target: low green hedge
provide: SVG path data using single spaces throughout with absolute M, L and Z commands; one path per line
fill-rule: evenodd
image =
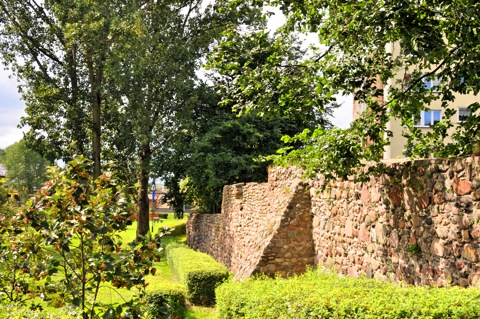
M 322 271 L 310 271 L 304 275 L 285 280 L 280 278 L 273 279 L 263 278 L 251 279 L 244 282 L 232 282 L 224 283 L 216 289 L 217 303 L 220 319 L 230 319 L 243 318 L 256 319 L 260 318 L 265 319 L 321 318 L 366 319 L 381 318 L 385 319 L 416 318 L 442 319 L 453 318 L 480 318 L 480 289 L 447 288 L 399 287 L 392 284 L 364 278 L 360 279 L 341 278 L 334 274 Z
M 148 294 L 146 298 L 146 312 L 154 318 L 162 319 L 173 318 L 184 319 L 187 309 L 185 301 L 185 291 L 182 285 L 166 285 L 153 292 Z
M 179 223 L 173 227 L 173 228 L 170 233 L 171 236 L 176 236 L 185 235 L 186 233 L 186 220 L 182 221 L 184 222 L 179 221 Z
M 215 304 L 215 288 L 229 278 L 229 272 L 227 268 L 216 261 L 209 255 L 195 251 L 184 245 L 175 243 L 167 244 L 166 251 L 166 255 L 167 263 L 171 266 L 179 281 L 185 285 L 187 289 L 187 298 L 192 304 L 209 306 Z

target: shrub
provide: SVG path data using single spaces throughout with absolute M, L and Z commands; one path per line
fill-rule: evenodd
M 186 233 L 186 226 L 187 220 L 174 220 L 167 223 L 169 224 L 162 228 L 159 228 L 158 232 L 160 233 L 162 232 L 167 234 L 170 236 L 178 236 L 185 235 Z
M 218 307 L 220 318 L 234 319 L 239 318 L 285 319 L 294 318 L 385 318 L 480 318 L 480 291 L 475 289 L 449 288 L 397 287 L 392 284 L 364 278 L 360 279 L 341 278 L 334 274 L 322 271 L 310 271 L 304 275 L 285 280 L 280 278 L 273 279 L 263 278 L 251 279 L 244 282 L 227 282 L 216 289 Z
M 146 298 L 147 304 L 146 309 L 149 315 L 150 315 L 154 318 L 164 319 L 171 318 L 185 319 L 186 310 L 187 310 L 185 302 L 185 291 L 183 287 L 179 285 L 169 285 L 162 287 L 158 290 L 153 293 L 149 293 Z
M 213 305 L 215 302 L 215 288 L 224 281 L 229 278 L 229 273 L 227 268 L 213 259 L 212 257 L 206 254 L 194 251 L 185 245 L 172 243 L 166 247 L 166 258 L 168 263 L 172 268 L 181 283 L 185 285 L 187 289 L 187 299 L 192 303 L 198 305 Z
M 130 218 L 134 208 L 133 202 L 128 196 L 128 190 L 121 186 L 113 173 L 107 171 L 96 179 L 90 174 L 92 163 L 81 156 L 65 165 L 65 168 L 52 167 L 49 171 L 49 179 L 41 190 L 38 197 L 29 201 L 19 215 L 0 220 L 0 260 L 8 260 L 0 266 L 4 271 L 0 272 L 0 299 L 7 299 L 12 302 L 21 301 L 26 298 L 40 297 L 59 307 L 66 305 L 78 307 L 84 318 L 97 318 L 99 313 L 103 313 L 103 318 L 116 318 L 126 312 L 135 313 L 140 308 L 139 298 L 135 298 L 120 305 L 104 307 L 97 299 L 100 288 L 108 283 L 117 288 L 137 288 L 140 294 L 144 292 L 145 276 L 156 271 L 152 264 L 160 255 L 158 244 L 152 241 L 135 242 L 124 248 L 120 235 L 130 223 Z

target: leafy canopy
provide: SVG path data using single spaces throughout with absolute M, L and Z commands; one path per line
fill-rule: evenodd
M 328 109 L 330 100 L 336 93 L 354 93 L 358 102 L 367 105 L 368 109 L 348 130 L 318 131 L 297 136 L 294 140 L 308 145 L 302 152 L 285 153 L 292 161 L 303 166 L 312 173 L 330 172 L 343 177 L 356 171 L 353 166 L 362 165 L 371 160 L 379 162 L 392 134 L 388 126 L 389 120 L 398 119 L 405 128 L 405 136 L 410 140 L 405 153 L 410 156 L 423 156 L 427 153 L 450 156 L 471 155 L 473 145 L 479 142 L 479 102 L 466 105 L 473 113 L 468 120 L 455 127 L 450 120 L 455 111 L 450 104 L 461 94 L 477 95 L 480 88 L 478 75 L 480 67 L 477 56 L 479 51 L 480 7 L 477 1 L 354 1 L 327 0 L 298 2 L 286 0 L 274 0 L 266 2 L 246 1 L 239 0 L 232 3 L 249 3 L 253 6 L 277 5 L 286 16 L 286 24 L 273 34 L 277 48 L 276 52 L 266 52 L 262 45 L 250 47 L 240 46 L 245 39 L 260 38 L 264 30 L 226 34 L 210 64 L 224 76 L 233 78 L 226 91 L 246 96 L 238 107 L 264 115 L 274 112 L 289 113 L 303 108 L 308 109 L 315 100 L 321 108 Z M 292 60 L 282 54 L 282 42 L 301 33 L 315 33 L 320 41 L 308 54 Z M 414 127 L 422 111 L 435 101 L 443 107 L 443 119 L 429 131 L 421 131 Z M 274 82 L 272 74 L 291 74 L 296 83 L 289 84 L 292 93 L 286 95 L 284 90 L 273 95 L 275 103 L 265 102 L 265 97 L 272 97 L 269 83 L 275 83 L 274 91 L 288 80 Z M 440 79 L 438 86 L 426 89 L 424 80 Z M 253 56 L 265 52 L 262 63 L 255 65 Z M 382 84 L 390 84 L 387 96 Z M 228 100 L 232 94 L 225 94 L 224 100 Z M 366 144 L 367 138 L 374 143 Z

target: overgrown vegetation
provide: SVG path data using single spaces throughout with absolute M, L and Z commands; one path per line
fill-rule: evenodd
M 233 319 L 242 318 L 255 319 L 338 318 L 346 319 L 379 318 L 389 319 L 410 318 L 478 318 L 480 314 L 480 291 L 476 289 L 466 289 L 457 287 L 447 288 L 404 287 L 365 278 L 356 279 L 345 277 L 338 277 L 335 273 L 318 270 L 314 270 L 298 277 L 285 280 L 280 278 L 273 279 L 267 278 L 250 279 L 245 282 L 228 282 L 216 289 L 217 305 L 221 319 Z

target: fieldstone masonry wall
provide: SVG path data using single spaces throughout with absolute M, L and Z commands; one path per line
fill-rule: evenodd
M 210 254 L 236 274 L 237 279 L 247 278 L 254 273 L 262 272 L 272 275 L 276 273 L 284 275 L 303 272 L 308 265 L 313 265 L 314 261 L 312 222 L 309 191 L 305 183 L 300 179 L 301 171 L 293 169 L 280 169 L 270 172 L 268 183 L 259 184 L 255 183 L 229 185 L 224 188 L 222 208 L 223 213 L 218 215 L 196 214 L 190 214 L 189 221 L 187 225 L 187 243 L 194 248 Z
M 209 253 L 236 273 L 236 278 L 245 278 L 256 272 L 288 274 L 302 272 L 306 265 L 317 264 L 334 268 L 340 273 L 354 277 L 365 275 L 395 282 L 402 281 L 413 284 L 442 286 L 447 285 L 478 286 L 480 279 L 480 157 L 442 160 L 393 161 L 386 163 L 389 171 L 380 177 L 372 177 L 368 183 L 355 183 L 351 181 L 336 181 L 325 185 L 321 176 L 309 181 L 301 181 L 301 171 L 294 169 L 273 168 L 270 172 L 268 183 L 226 186 L 224 193 L 223 215 L 192 215 L 187 228 L 188 242 L 192 247 Z

